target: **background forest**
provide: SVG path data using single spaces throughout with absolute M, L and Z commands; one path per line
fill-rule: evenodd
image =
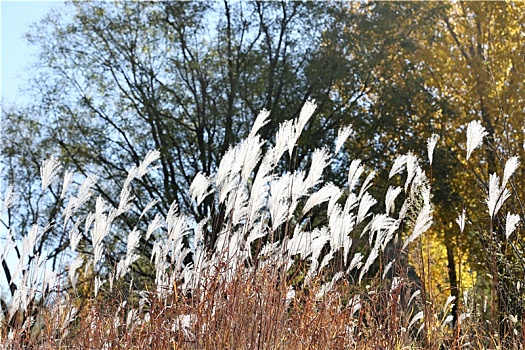
M 30 104 L 2 104 L 0 163 L 4 207 L 1 219 L 2 282 L 10 288 L 2 298 L 0 339 L 9 339 L 12 348 L 28 345 L 61 347 L 83 341 L 104 348 L 136 347 L 181 348 L 462 348 L 520 348 L 525 338 L 523 219 L 525 215 L 522 187 L 525 174 L 518 160 L 525 160 L 525 5 L 519 2 L 242 2 L 80 2 L 62 4 L 31 28 L 26 40 L 40 49 L 32 80 L 26 83 Z M 340 206 L 343 213 L 357 212 L 334 243 L 334 216 Z M 319 246 L 301 251 L 290 247 L 307 229 Z M 254 193 L 258 179 L 266 184 L 269 193 L 256 208 Z M 231 256 L 233 236 L 246 241 L 239 262 Z M 190 266 L 206 276 L 200 290 L 188 275 Z M 25 299 L 20 296 L 29 281 L 41 291 Z M 386 215 L 399 212 L 396 223 L 377 220 L 386 208 Z M 46 286 L 51 271 L 59 282 L 60 291 Z M 52 307 L 63 309 L 63 297 L 69 308 L 55 321 Z M 185 227 L 179 238 L 170 238 L 177 222 Z M 216 321 L 220 309 L 231 314 L 230 320 Z M 160 326 L 165 320 L 177 320 L 164 334 Z M 161 285 L 171 287 L 170 294 L 152 292 Z M 396 233 L 379 244 L 380 231 Z M 395 165 L 406 167 L 407 177 L 401 177 Z M 100 322 L 105 311 L 112 315 L 109 323 Z M 295 183 L 301 179 L 305 187 L 296 192 Z M 243 302 L 228 304 L 230 294 Z M 288 256 L 283 265 L 271 259 Z M 138 317 L 147 309 L 147 319 Z

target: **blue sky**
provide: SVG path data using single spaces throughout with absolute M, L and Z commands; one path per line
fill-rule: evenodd
M 35 49 L 28 46 L 23 36 L 30 28 L 31 23 L 36 22 L 46 14 L 53 5 L 58 5 L 57 1 L 12 1 L 0 0 L 1 31 L 0 46 L 0 50 L 1 54 L 0 61 L 1 70 L 0 75 L 1 79 L 0 95 L 7 103 L 16 102 L 22 103 L 24 99 L 18 90 L 22 83 L 28 76 L 27 68 L 34 58 Z

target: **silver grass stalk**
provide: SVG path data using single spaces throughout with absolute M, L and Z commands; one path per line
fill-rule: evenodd
M 392 214 L 395 209 L 395 200 L 401 192 L 403 188 L 390 186 L 389 187 L 385 196 L 385 209 L 386 214 Z
M 364 265 L 361 269 L 358 280 L 359 284 L 364 276 L 368 271 L 371 266 L 376 259 L 377 259 L 379 251 L 379 246 L 376 240 L 376 243 L 372 249 Z
M 412 234 L 405 240 L 402 249 L 406 249 L 407 246 L 416 239 L 423 233 L 431 226 L 433 221 L 432 218 L 432 214 L 433 210 L 431 204 L 425 204 L 419 213 L 414 226 Z
M 164 226 L 162 215 L 158 214 L 156 214 L 154 218 L 149 224 L 147 230 L 145 239 L 148 240 L 152 234 L 152 233 L 156 231 Z
M 489 180 L 489 193 L 486 201 L 491 219 L 493 219 L 503 204 L 510 196 L 510 192 L 505 188 L 499 186 L 499 177 L 495 173 L 490 175 Z
M 108 217 L 105 213 L 108 207 L 100 195 L 96 201 L 94 220 L 94 227 L 91 233 L 92 243 L 94 247 L 101 243 L 104 238 L 109 233 L 111 222 L 109 222 Z
M 311 100 L 306 102 L 302 108 L 297 122 L 297 126 L 296 129 L 298 134 L 299 134 L 303 131 L 304 127 L 310 118 L 311 118 L 317 107 L 315 100 Z
M 119 204 L 117 209 L 116 216 L 118 216 L 122 214 L 131 210 L 133 204 L 132 201 L 133 201 L 135 197 L 131 194 L 130 183 L 134 176 L 128 176 L 128 178 L 125 183 L 122 189 L 121 188 L 120 199 Z
M 505 187 L 508 182 L 508 181 L 519 166 L 520 165 L 519 158 L 515 156 L 508 159 L 505 165 L 504 174 L 502 183 L 502 187 Z
M 340 194 L 340 189 L 332 183 L 328 183 L 319 190 L 312 194 L 308 199 L 303 209 L 302 213 L 303 215 L 309 212 L 315 206 L 327 201 L 335 195 Z
M 402 220 L 405 218 L 409 208 L 409 198 L 406 198 L 403 203 L 399 211 L 398 220 Z
M 343 209 L 345 213 L 349 213 L 358 206 L 359 202 L 359 199 L 357 195 L 353 193 L 350 193 L 347 198 L 345 202 L 344 209 Z
M 408 327 L 407 330 L 410 330 L 415 323 L 420 320 L 424 318 L 424 314 L 422 310 L 415 315 L 413 317 L 410 322 Z
M 231 200 L 227 206 L 228 209 L 233 209 L 232 221 L 231 223 L 234 227 L 242 223 L 245 223 L 245 219 L 247 218 L 249 210 L 247 203 L 249 198 L 247 190 L 244 186 L 243 188 L 238 189 L 235 196 L 231 196 Z
M 307 177 L 305 181 L 305 190 L 306 190 L 316 185 L 320 182 L 321 177 L 324 170 L 330 163 L 330 156 L 329 152 L 325 149 L 315 149 L 312 155 L 312 158 L 310 170 Z
M 299 136 L 296 131 L 296 128 L 292 120 L 287 120 L 279 125 L 279 129 L 276 134 L 276 141 L 274 149 L 275 150 L 273 162 L 276 163 L 281 157 L 284 151 L 288 150 L 289 155 L 290 159 L 297 140 Z
M 299 139 L 299 134 L 297 130 L 297 128 L 295 124 L 292 120 L 287 121 L 289 122 L 284 122 L 283 125 L 282 136 L 285 146 L 288 151 L 288 155 L 292 158 L 292 154 L 298 139 Z M 274 160 L 277 162 L 278 159 Z
M 0 217 L 11 207 L 14 201 L 14 196 L 15 198 L 14 191 L 14 187 L 13 185 L 9 185 L 4 197 L 2 208 L 2 210 L 0 213 Z
M 353 130 L 351 126 L 346 126 L 344 127 L 339 129 L 338 132 L 337 140 L 336 141 L 335 154 L 337 154 L 349 136 L 353 134 Z
M 159 203 L 159 201 L 158 199 L 154 199 L 150 201 L 142 211 L 140 216 L 139 219 L 139 220 L 143 218 L 146 213 L 152 208 Z
M 405 192 L 407 191 L 410 184 L 416 179 L 417 179 L 418 171 L 420 169 L 419 164 L 417 157 L 412 154 L 413 153 L 408 153 L 406 156 L 407 180 L 406 178 L 405 187 L 404 185 Z
M 467 153 L 466 158 L 468 161 L 473 151 L 481 145 L 484 137 L 488 134 L 485 130 L 480 121 L 475 120 L 470 122 L 467 127 Z
M 348 179 L 348 187 L 350 192 L 352 192 L 356 186 L 358 181 L 364 170 L 363 166 L 361 164 L 361 160 L 357 159 L 352 161 L 349 168 Z
M 95 297 L 97 297 L 100 287 L 106 282 L 105 280 L 101 280 L 99 276 L 96 276 L 95 279 L 94 287 L 94 291 Z
M 223 203 L 227 200 L 229 195 L 233 192 L 234 193 L 238 188 L 240 184 L 240 180 L 239 176 L 237 176 L 232 178 L 228 178 L 228 181 L 227 181 L 220 186 L 215 186 L 219 188 L 219 203 Z
M 391 293 L 396 290 L 398 289 L 398 288 L 404 280 L 404 278 L 403 277 L 395 276 L 392 280 L 390 290 L 389 292 Z
M 389 174 L 389 179 L 391 178 L 400 172 L 403 166 L 406 164 L 407 160 L 407 155 L 401 155 L 403 156 L 398 156 L 394 162 L 394 163 Z
M 458 225 L 460 229 L 460 233 L 463 233 L 465 226 L 466 212 L 464 208 L 461 214 L 460 214 L 456 220 L 456 222 Z
M 237 157 L 242 161 L 242 165 L 241 176 L 244 181 L 247 181 L 253 171 L 260 160 L 262 147 L 265 142 L 257 135 L 244 141 L 246 142 L 241 143 L 241 147 L 239 149 Z
M 391 261 L 385 266 L 384 271 L 382 275 L 382 276 L 383 281 L 386 277 L 392 266 L 394 262 L 394 261 L 395 260 Z
M 146 155 L 141 163 L 140 163 L 138 169 L 137 167 L 137 172 L 136 177 L 140 179 L 141 178 L 149 171 L 153 169 L 153 168 L 149 166 L 154 162 L 160 158 L 160 151 L 156 150 L 150 150 Z
M 516 214 L 507 213 L 506 222 L 506 226 L 505 235 L 508 240 L 510 236 L 515 230 L 520 221 L 520 216 Z
M 77 272 L 76 274 L 77 269 L 81 267 L 84 261 L 81 257 L 77 257 L 70 265 L 68 274 L 74 290 L 76 290 L 76 284 L 78 277 Z
M 452 315 L 448 315 L 444 320 L 441 325 L 440 328 L 440 329 L 444 329 L 444 327 L 451 323 L 453 321 L 454 317 Z
M 69 201 L 63 214 L 64 218 L 64 228 L 68 222 L 71 217 L 84 203 L 88 201 L 91 196 L 91 188 L 95 185 L 96 181 L 94 176 L 89 175 L 83 182 L 79 188 L 77 196 L 73 198 Z
M 235 155 L 236 157 L 236 150 L 231 146 L 228 151 L 223 155 L 217 171 L 215 180 L 217 188 L 221 188 L 231 172 L 232 165 L 236 162 Z
M 287 172 L 274 182 L 270 186 L 270 190 L 269 209 L 272 220 L 272 229 L 274 230 L 284 222 L 287 218 L 290 201 L 288 194 L 290 184 L 292 176 L 291 174 Z
M 40 171 L 42 183 L 42 190 L 44 190 L 51 185 L 51 183 L 55 181 L 61 168 L 60 161 L 59 163 L 53 155 L 47 160 L 43 161 Z
M 352 243 L 352 239 L 348 235 L 353 229 L 356 223 L 355 220 L 355 215 L 350 213 L 345 213 L 339 210 L 338 209 L 336 214 L 331 216 L 329 220 L 330 232 L 330 243 L 331 251 L 335 253 L 343 246 L 343 255 L 344 263 L 346 266 L 348 254 Z
M 453 307 L 454 304 L 451 302 L 455 301 L 456 297 L 454 296 L 449 296 L 447 299 L 443 309 L 443 314 L 449 313 L 448 312 L 449 305 L 451 307 Z
M 196 205 L 200 205 L 205 198 L 210 194 L 213 193 L 213 189 L 209 190 L 212 181 L 210 177 L 206 176 L 203 172 L 199 172 L 195 177 L 190 186 L 189 193 L 190 191 L 191 200 L 194 201 L 196 200 Z
M 254 223 L 261 218 L 263 210 L 262 210 L 266 203 L 270 185 L 269 185 L 273 178 L 273 176 L 267 174 L 270 172 L 271 168 L 268 162 L 263 159 L 258 171 L 253 182 L 252 187 L 250 191 L 249 208 L 249 220 L 247 228 L 249 231 L 254 224 Z
M 126 255 L 129 256 L 133 253 L 138 246 L 139 244 L 141 232 L 135 228 L 128 234 L 127 251 Z
M 312 250 L 311 244 L 315 234 L 315 231 L 311 233 L 302 231 L 297 225 L 294 230 L 294 234 L 286 243 L 286 250 L 289 257 L 292 257 L 296 255 L 300 255 L 301 259 L 305 259 L 311 254 Z
M 347 268 L 347 273 L 351 272 L 354 268 L 358 269 L 361 268 L 362 264 L 362 261 L 364 257 L 361 253 L 356 253 L 353 257 L 351 261 L 348 270 Z
M 46 268 L 44 272 L 43 285 L 43 290 L 53 290 L 57 285 L 58 276 L 56 272 L 48 268 Z
M 375 171 L 371 171 L 367 176 L 364 181 L 361 187 L 358 197 L 359 200 L 362 200 L 361 199 L 366 192 L 372 185 L 372 181 L 376 174 L 376 172 Z
M 261 110 L 253 124 L 251 131 L 249 135 L 249 138 L 253 138 L 259 131 L 261 128 L 269 122 L 269 119 L 270 111 L 269 111 L 265 109 Z
M 421 294 L 421 290 L 419 289 L 417 289 L 417 290 L 413 292 L 409 299 L 407 306 L 411 306 L 410 305 L 415 298 Z
M 360 223 L 369 215 L 369 211 L 371 207 L 377 203 L 376 199 L 374 199 L 367 191 L 362 197 L 359 203 L 359 207 L 357 217 L 356 224 Z
M 69 171 L 66 171 L 64 175 L 63 183 L 60 198 L 62 199 L 64 198 L 66 193 L 69 188 L 69 187 L 72 182 L 73 172 Z
M 81 221 L 79 220 L 78 219 L 74 226 L 68 233 L 70 242 L 70 250 L 75 251 L 82 236 L 80 232 L 79 228 Z
M 437 143 L 439 136 L 436 134 L 432 134 L 430 138 L 427 141 L 427 152 L 430 165 L 432 165 L 433 161 L 433 156 L 435 147 Z

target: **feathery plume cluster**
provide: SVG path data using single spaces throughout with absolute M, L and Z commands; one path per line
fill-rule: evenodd
M 485 130 L 480 121 L 474 120 L 469 123 L 467 127 L 467 153 L 466 158 L 468 161 L 473 151 L 481 145 L 484 137 L 488 134 Z
M 48 186 L 58 178 L 58 173 L 61 168 L 60 164 L 54 156 L 52 156 L 47 160 L 43 161 L 40 171 L 41 175 L 42 185 L 42 191 L 46 190 Z
M 220 219 L 212 214 L 198 222 L 180 213 L 174 202 L 166 214 L 154 212 L 158 202 L 155 198 L 136 214 L 139 224 L 129 230 L 120 252 L 114 255 L 105 255 L 118 226 L 115 221 L 134 209 L 134 180 L 144 177 L 161 154 L 157 151 L 149 152 L 138 166 L 132 166 L 120 192 L 119 202 L 114 205 L 100 197 L 94 199 L 94 209 L 80 218 L 76 217 L 90 198 L 96 179 L 88 176 L 73 195 L 73 173 L 65 171 L 60 198 L 70 197 L 63 214 L 71 261 L 64 278 L 76 293 L 83 268 L 94 273 L 92 284 L 95 297 L 137 267 L 142 243 L 152 244 L 150 263 L 154 269 L 155 287 L 148 292 L 166 302 L 184 295 L 196 296 L 203 308 L 213 308 L 217 305 L 208 305 L 209 300 L 227 300 L 208 287 L 214 285 L 227 290 L 239 275 L 246 276 L 261 271 L 278 271 L 286 275 L 300 270 L 301 284 L 310 288 L 315 299 L 321 301 L 327 298 L 342 281 L 361 283 L 375 274 L 378 259 L 382 263 L 380 273 L 390 296 L 400 292 L 406 281 L 395 274 L 399 260 L 386 255 L 387 247 L 401 241 L 403 251 L 432 227 L 433 221 L 430 184 L 416 154 L 410 153 L 395 158 L 388 177 L 397 185 L 389 185 L 384 198 L 384 210 L 375 205 L 380 203 L 371 190 L 376 172 L 367 170 L 360 159 L 351 160 L 347 180 L 341 187 L 333 183 L 323 183 L 323 174 L 332 169 L 334 159 L 352 133 L 351 126 L 339 130 L 333 154 L 328 148 L 316 149 L 311 155 L 309 166 L 306 170 L 281 169 L 281 164 L 293 156 L 300 136 L 317 107 L 313 101 L 308 101 L 297 119 L 283 122 L 279 127 L 274 142 L 262 139 L 259 132 L 268 122 L 270 112 L 264 109 L 257 117 L 248 138 L 229 148 L 214 174 L 197 173 L 189 188 L 189 194 L 195 206 L 219 204 L 225 213 Z M 35 255 L 35 247 L 52 226 L 34 225 L 21 240 L 21 257 L 13 276 L 21 281 L 8 311 L 13 318 L 18 310 L 26 311 L 37 296 L 35 284 L 49 291 L 64 282 L 56 273 L 46 268 L 47 257 Z M 510 157 L 506 164 L 502 182 L 496 174 L 491 174 L 486 202 L 493 219 L 510 195 L 506 185 L 520 164 L 517 157 Z M 191 313 L 180 313 L 170 323 L 170 328 L 188 338 L 194 338 L 201 332 L 206 332 L 206 322 Z M 123 316 L 118 325 L 129 329 L 152 320 L 146 316 L 146 297 L 139 308 L 118 309 Z M 467 131 L 467 160 L 482 141 L 487 132 L 478 121 L 469 123 Z M 46 189 L 57 179 L 61 166 L 56 159 L 52 158 L 41 166 L 42 188 Z M 293 305 L 302 287 L 293 283 L 286 286 L 283 302 L 286 307 Z M 508 240 L 521 221 L 520 215 L 507 213 L 505 234 Z M 9 232 L 0 256 L 1 261 L 18 246 Z M 443 310 L 443 317 L 437 325 L 442 329 L 453 322 L 448 310 L 454 298 L 448 299 Z M 425 313 L 421 311 L 410 316 L 407 331 L 420 323 L 419 330 L 424 327 Z M 357 293 L 348 297 L 349 308 L 356 314 L 361 308 L 364 299 Z M 428 160 L 431 166 L 438 136 L 434 134 L 427 141 Z M 65 328 L 74 320 L 76 313 L 74 308 L 63 312 Z M 12 187 L 4 199 L 3 212 L 11 205 L 13 197 Z M 465 210 L 456 220 L 462 233 L 465 228 Z M 416 289 L 411 295 L 408 305 L 418 300 L 422 290 Z M 80 254 L 79 247 L 84 251 L 91 248 L 92 259 Z M 214 242 L 206 237 L 211 229 L 216 235 Z M 460 316 L 465 320 L 470 315 L 466 312 Z M 147 224 L 141 222 L 146 217 L 151 218 Z M 396 202 L 400 207 L 396 214 Z
M 498 175 L 494 173 L 490 175 L 489 180 L 489 192 L 486 201 L 491 219 L 493 219 L 498 212 L 505 201 L 510 197 L 510 193 L 508 189 L 507 190 L 503 184 L 500 188 L 500 180 Z

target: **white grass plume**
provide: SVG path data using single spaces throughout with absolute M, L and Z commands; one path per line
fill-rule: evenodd
M 395 260 L 391 261 L 385 266 L 384 271 L 382 275 L 382 279 L 384 280 L 388 274 L 388 273 L 392 267 L 392 266 L 394 262 L 394 261 Z
M 461 214 L 460 214 L 456 220 L 456 222 L 458 225 L 460 229 L 460 232 L 463 233 L 465 226 L 466 212 L 464 208 Z
M 519 158 L 515 156 L 508 159 L 505 165 L 504 174 L 502 183 L 502 187 L 505 187 L 511 177 L 519 166 L 520 165 Z
M 148 226 L 145 238 L 146 242 L 149 239 L 153 232 L 154 232 L 163 227 L 164 227 L 164 221 L 161 215 L 160 214 L 156 214 L 154 218 L 148 225 Z
M 238 149 L 236 157 L 241 161 L 241 176 L 244 181 L 247 181 L 260 159 L 261 157 L 261 149 L 265 142 L 261 140 L 259 136 L 257 135 L 247 139 L 241 143 Z
M 375 171 L 371 171 L 367 176 L 364 181 L 361 187 L 358 197 L 358 198 L 360 201 L 368 189 L 372 186 L 372 181 L 376 174 L 376 172 Z
M 0 213 L 0 217 L 13 205 L 15 196 L 14 190 L 14 186 L 13 185 L 9 185 L 7 190 L 4 196 L 4 198 L 2 206 L 2 210 Z
M 253 124 L 252 128 L 248 137 L 251 138 L 255 137 L 255 136 L 259 131 L 261 128 L 267 124 L 269 120 L 268 120 L 270 113 L 271 112 L 265 109 L 264 109 L 262 110 L 261 110 Z
M 389 179 L 400 172 L 403 166 L 406 164 L 407 160 L 407 155 L 401 155 L 403 156 L 398 156 L 394 162 L 394 163 L 389 174 Z
M 206 176 L 203 172 L 198 172 L 191 184 L 189 189 L 192 201 L 196 200 L 197 205 L 200 205 L 207 196 L 213 192 L 213 189 L 209 190 L 211 183 L 211 178 Z
M 507 213 L 506 222 L 506 226 L 505 235 L 508 240 L 510 236 L 515 230 L 520 221 L 520 216 L 516 214 Z
M 377 243 L 372 249 L 363 267 L 361 268 L 358 280 L 359 283 L 361 283 L 362 279 L 378 256 L 379 251 Z
M 387 214 L 391 214 L 395 209 L 395 200 L 402 190 L 400 187 L 396 187 L 390 186 L 389 187 L 385 196 L 385 211 Z
M 353 257 L 347 270 L 347 274 L 355 268 L 358 269 L 362 266 L 362 261 L 364 257 L 361 253 L 355 253 Z
M 352 192 L 356 186 L 358 181 L 364 170 L 363 166 L 361 164 L 361 160 L 357 159 L 352 161 L 349 168 L 348 179 L 348 181 L 349 191 Z
M 371 196 L 367 191 L 362 197 L 359 203 L 359 207 L 357 217 L 356 223 L 358 224 L 362 222 L 369 214 L 369 211 L 371 207 L 377 203 L 377 200 Z
M 353 130 L 351 126 L 348 126 L 341 128 L 338 130 L 338 134 L 336 142 L 335 153 L 337 154 L 349 136 L 353 134 Z
M 303 215 L 310 211 L 314 207 L 328 200 L 334 196 L 340 193 L 340 189 L 332 183 L 328 183 L 316 192 L 310 195 L 303 209 L 302 213 Z
M 420 320 L 424 318 L 424 314 L 422 310 L 412 317 L 412 318 L 408 326 L 407 330 L 410 330 L 415 323 Z
M 82 237 L 79 227 L 81 222 L 82 221 L 78 220 L 75 223 L 73 228 L 68 232 L 70 243 L 70 247 L 72 251 L 75 251 Z
M 142 178 L 147 172 L 152 170 L 153 168 L 149 166 L 154 162 L 160 158 L 160 151 L 156 150 L 150 150 L 146 155 L 143 160 L 139 165 L 137 169 L 137 178 Z
M 412 233 L 408 238 L 404 241 L 402 249 L 406 249 L 407 246 L 416 239 L 423 233 L 431 226 L 433 221 L 432 218 L 432 214 L 433 210 L 431 204 L 425 204 L 419 213 L 413 228 Z
M 432 134 L 432 135 L 427 141 L 427 149 L 428 157 L 430 165 L 432 165 L 433 161 L 433 156 L 435 147 L 437 143 L 439 136 L 436 134 Z
M 489 176 L 489 191 L 488 196 L 486 200 L 490 217 L 493 219 L 503 204 L 510 196 L 510 192 L 505 188 L 499 186 L 499 176 L 494 173 Z
M 406 160 L 407 176 L 404 187 L 405 191 L 406 192 L 411 183 L 415 181 L 421 179 L 417 176 L 421 174 L 419 163 L 417 157 L 411 153 L 406 154 Z
M 274 148 L 275 152 L 273 161 L 276 163 L 281 157 L 285 150 L 287 150 L 291 159 L 292 153 L 296 142 L 299 136 L 296 131 L 296 128 L 292 120 L 287 120 L 279 125 L 279 129 L 276 135 L 275 147 Z
M 236 160 L 235 158 L 236 154 L 236 150 L 232 147 L 230 147 L 227 152 L 223 155 L 217 171 L 215 180 L 217 187 L 221 188 L 231 172 L 232 164 L 234 164 Z
M 53 182 L 58 178 L 58 173 L 61 169 L 61 165 L 53 155 L 51 157 L 43 162 L 40 170 L 42 185 L 42 191 L 46 190 L 51 184 Z
M 330 163 L 329 158 L 330 160 L 330 155 L 328 151 L 324 149 L 317 149 L 313 151 L 311 163 L 310 170 L 307 177 L 305 181 L 305 189 L 309 189 L 319 183 L 321 177 L 324 170 Z
M 296 128 L 297 133 L 299 134 L 303 131 L 304 127 L 310 118 L 311 118 L 315 111 L 317 107 L 315 100 L 310 100 L 305 103 L 302 108 L 299 117 L 297 121 Z
M 81 267 L 83 263 L 83 259 L 80 257 L 78 257 L 70 264 L 68 273 L 73 289 L 76 290 L 76 284 L 78 277 L 76 271 Z
M 485 130 L 480 121 L 474 120 L 469 123 L 467 127 L 467 153 L 466 158 L 468 161 L 473 151 L 481 145 L 484 137 L 488 134 Z
M 64 198 L 69 187 L 72 181 L 73 174 L 74 173 L 70 171 L 66 171 L 64 175 L 62 188 L 60 198 L 62 199 Z

